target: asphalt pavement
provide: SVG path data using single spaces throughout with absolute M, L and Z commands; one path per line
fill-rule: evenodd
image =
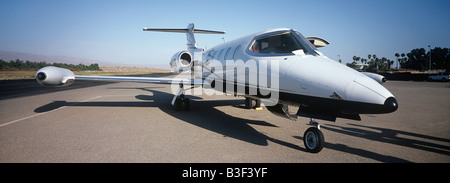
M 0 162 L 251 162 L 384 162 L 450 162 L 450 82 L 423 82 L 389 81 L 384 84 L 398 99 L 399 109 L 394 113 L 378 115 L 361 115 L 362 121 L 339 119 L 335 123 L 319 120 L 325 139 L 324 149 L 318 155 L 306 152 L 302 139 L 304 131 L 309 127 L 307 118 L 300 118 L 294 121 L 274 115 L 265 109 L 261 110 L 244 109 L 244 98 L 227 95 L 215 96 L 204 95 L 191 97 L 191 111 L 176 112 L 170 104 L 173 96 L 170 85 L 141 83 L 85 81 L 76 81 L 74 85 L 66 88 L 53 88 L 41 87 L 33 80 L 20 80 L 16 81 L 0 81 Z

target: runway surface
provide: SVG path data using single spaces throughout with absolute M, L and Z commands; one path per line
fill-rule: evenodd
M 309 118 L 300 118 L 295 122 L 272 114 L 266 110 L 249 110 L 243 108 L 244 102 L 243 98 L 228 96 L 191 96 L 191 112 L 175 112 L 170 103 L 173 97 L 170 86 L 161 84 L 76 81 L 74 85 L 67 88 L 48 88 L 39 86 L 34 80 L 0 81 L 0 162 L 283 162 L 450 162 L 450 83 L 436 82 L 410 82 L 388 81 L 385 85 L 399 100 L 399 108 L 395 113 L 380 115 L 362 115 L 362 122 L 340 119 L 335 122 L 320 121 L 326 144 L 323 150 L 317 154 L 312 154 L 305 151 L 302 138 L 304 132 L 308 127 Z

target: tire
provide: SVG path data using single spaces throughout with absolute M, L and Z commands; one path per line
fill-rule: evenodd
M 174 104 L 175 110 L 176 111 L 181 111 L 183 108 L 183 103 L 181 99 L 182 98 L 177 97 L 175 101 L 175 106 Z
M 323 148 L 324 142 L 324 137 L 322 132 L 318 129 L 314 127 L 311 127 L 307 129 L 304 134 L 303 139 L 306 150 L 311 153 L 316 153 L 320 152 Z
M 191 110 L 190 109 L 190 100 L 187 98 L 185 98 L 183 102 L 184 106 L 184 110 L 187 111 Z
M 250 98 L 245 98 L 245 109 L 251 109 L 252 107 L 252 99 Z

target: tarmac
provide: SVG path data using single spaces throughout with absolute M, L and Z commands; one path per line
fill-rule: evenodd
M 188 96 L 191 100 L 191 110 L 176 112 L 170 104 L 173 97 L 170 85 L 142 83 L 85 81 L 76 81 L 72 86 L 64 88 L 51 88 L 39 86 L 34 80 L 19 80 L 15 81 L 0 81 L 0 163 L 19 162 L 179 162 L 212 162 L 275 163 L 324 162 L 328 163 L 367 162 L 427 162 L 450 163 L 450 82 L 431 82 L 389 81 L 383 85 L 395 95 L 399 103 L 399 109 L 394 113 L 378 115 L 361 115 L 362 121 L 339 119 L 335 122 L 330 122 L 318 120 L 325 138 L 324 148 L 320 153 L 314 154 L 306 152 L 302 139 L 304 131 L 309 127 L 309 119 L 300 117 L 294 121 L 274 115 L 265 109 L 255 110 L 244 108 L 244 98 L 229 95 L 213 96 L 206 95 L 196 96 Z

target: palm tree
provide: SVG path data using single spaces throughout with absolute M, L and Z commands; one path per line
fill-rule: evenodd
M 397 57 L 397 67 L 398 69 L 399 65 L 400 59 L 399 61 L 400 54 L 399 53 L 395 53 L 395 57 Z
M 376 54 L 373 54 L 372 57 L 373 57 L 373 61 L 375 65 L 376 71 L 378 71 L 379 67 L 379 63 L 377 62 L 381 61 L 377 58 Z
M 367 59 L 363 58 L 361 58 L 361 63 L 363 64 L 367 63 Z
M 367 59 L 365 58 L 361 58 L 361 62 L 363 65 L 362 69 L 363 68 L 362 70 L 366 70 L 366 68 L 365 68 L 367 63 Z
M 381 59 L 380 67 L 381 65 L 381 70 L 386 70 L 388 66 L 388 62 L 387 58 L 383 57 Z
M 407 57 L 406 59 L 405 55 L 406 57 L 405 53 L 402 53 L 401 56 L 401 58 L 402 56 L 400 65 L 401 67 L 403 63 L 406 62 Z

